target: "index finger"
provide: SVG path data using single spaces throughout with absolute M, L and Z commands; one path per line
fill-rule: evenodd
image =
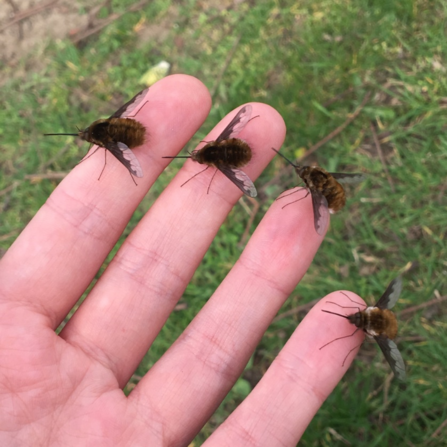
M 142 166 L 144 177 L 138 180 L 138 186 L 134 185 L 127 170 L 113 157 L 109 155 L 106 168 L 100 180 L 98 176 L 104 164 L 104 159 L 99 153 L 73 169 L 55 190 L 2 259 L 0 274 L 0 292 L 11 301 L 20 300 L 51 319 L 49 323 L 54 329 L 77 301 L 89 284 L 120 236 L 137 206 L 169 162 L 161 157 L 167 153 L 178 152 L 191 138 L 207 117 L 211 104 L 209 93 L 205 86 L 197 79 L 187 75 L 174 75 L 163 79 L 150 88 L 143 102 L 147 102 L 136 117 L 146 128 L 149 134 L 146 143 L 134 151 Z

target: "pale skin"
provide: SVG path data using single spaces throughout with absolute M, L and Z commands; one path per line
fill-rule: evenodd
M 205 193 L 214 170 L 210 169 L 180 188 L 186 180 L 204 167 L 189 160 L 138 224 L 75 315 L 68 322 L 59 336 L 54 332 L 90 283 L 122 232 L 136 207 L 170 162 L 161 156 L 178 154 L 206 119 L 212 104 L 207 89 L 195 78 L 175 74 L 152 86 L 147 95 L 147 104 L 137 116 L 151 134 L 145 146 L 134 149 L 145 173 L 135 187 L 126 169 L 109 154 L 101 181 L 97 180 L 105 159 L 99 152 L 75 168 L 59 185 L 0 262 L 0 446 L 187 446 L 213 413 L 242 372 L 261 337 L 280 308 L 306 272 L 323 238 L 314 231 L 311 196 L 283 209 L 280 201 L 272 204 L 233 269 L 177 341 L 126 398 L 122 390 L 171 313 L 221 225 L 242 193 L 220 173 L 215 176 L 209 194 Z M 347 351 L 364 340 L 361 332 L 319 350 L 329 340 L 352 332 L 354 328 L 345 320 L 320 312 L 328 299 L 348 306 L 346 297 L 336 291 L 313 308 L 293 334 L 256 388 L 204 444 L 208 446 L 295 446 L 309 422 L 346 371 L 355 353 L 341 366 Z M 271 147 L 280 148 L 285 136 L 285 125 L 279 114 L 266 104 L 252 103 L 254 118 L 239 135 L 253 147 L 254 157 L 244 170 L 254 181 L 274 155 Z M 210 133 L 206 140 L 215 139 L 235 115 L 231 111 Z M 350 292 L 351 299 L 362 300 Z

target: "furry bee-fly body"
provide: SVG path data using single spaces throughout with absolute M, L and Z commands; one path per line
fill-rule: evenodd
M 146 128 L 138 121 L 132 118 L 137 113 L 132 114 L 146 96 L 147 88 L 136 95 L 121 107 L 112 115 L 107 119 L 99 119 L 83 130 L 79 130 L 78 134 L 44 134 L 47 135 L 66 135 L 77 136 L 83 140 L 99 146 L 94 153 L 101 147 L 109 151 L 126 167 L 131 175 L 139 178 L 143 177 L 142 168 L 137 158 L 131 149 L 143 145 L 146 139 Z M 100 176 L 100 178 L 105 167 L 105 164 Z
M 318 234 L 322 235 L 328 223 L 329 219 L 328 211 L 333 214 L 343 208 L 346 202 L 346 197 L 344 189 L 341 183 L 358 183 L 364 179 L 363 174 L 353 173 L 330 173 L 322 168 L 317 166 L 304 166 L 296 165 L 273 147 L 272 149 L 294 167 L 295 171 L 305 184 L 308 191 L 311 195 L 313 205 L 314 219 L 314 225 Z M 293 201 L 284 206 L 297 202 Z M 284 197 L 290 194 L 286 194 Z
M 227 140 L 211 142 L 199 150 L 191 152 L 191 158 L 201 164 L 207 164 L 216 167 L 224 165 L 234 168 L 244 167 L 251 160 L 252 156 L 251 149 L 247 143 L 240 139 L 232 138 Z
M 243 172 L 240 168 L 248 164 L 252 157 L 252 151 L 249 145 L 241 139 L 235 138 L 250 120 L 252 112 L 252 105 L 244 105 L 215 141 L 208 142 L 203 148 L 194 151 L 188 156 L 167 156 L 162 158 L 190 158 L 198 163 L 207 165 L 207 167 L 186 181 L 180 186 L 183 186 L 195 177 L 206 170 L 210 167 L 217 168 L 211 180 L 207 192 L 208 193 L 215 174 L 218 169 L 246 195 L 250 197 L 256 197 L 257 193 L 255 186 L 247 174 Z
M 295 167 L 297 173 L 304 182 L 309 190 L 318 192 L 326 199 L 328 208 L 330 213 L 334 213 L 343 208 L 346 202 L 346 197 L 344 189 L 340 183 L 334 178 L 334 174 L 331 174 L 322 168 L 315 166 L 305 166 L 301 167 Z
M 385 357 L 396 377 L 400 380 L 405 380 L 405 364 L 396 344 L 392 340 L 397 336 L 398 326 L 396 316 L 390 309 L 395 305 L 400 295 L 402 288 L 402 280 L 400 276 L 391 282 L 375 306 L 368 307 L 363 311 L 358 308 L 358 312 L 350 315 L 344 315 L 326 310 L 321 311 L 345 318 L 357 328 L 354 333 L 346 336 L 337 338 L 326 344 L 319 349 L 321 349 L 335 341 L 353 336 L 358 330 L 362 330 L 369 336 L 376 340 Z M 342 306 L 333 302 L 327 302 L 343 308 L 357 308 L 353 306 Z M 345 359 L 348 357 L 354 348 L 348 353 Z

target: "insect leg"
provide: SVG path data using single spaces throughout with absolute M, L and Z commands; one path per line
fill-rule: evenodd
M 352 302 L 359 305 L 360 306 L 362 306 L 366 308 L 367 306 L 362 303 L 359 303 L 353 300 L 347 295 L 343 292 L 339 292 L 341 293 L 345 296 Z
M 281 199 L 294 194 L 300 191 L 303 188 L 299 188 L 294 191 L 287 194 L 285 194 L 277 198 L 275 201 L 277 201 Z
M 211 184 L 218 170 L 216 169 L 211 179 L 207 190 L 207 194 L 209 194 L 209 189 L 210 191 Z
M 132 118 L 136 116 L 149 101 L 146 101 L 138 110 L 134 115 L 130 115 L 124 117 L 126 118 Z
M 129 173 L 135 185 L 138 186 L 138 185 L 135 180 L 134 177 L 130 171 L 129 172 Z
M 107 150 L 105 150 L 105 160 L 104 165 L 99 177 L 98 176 L 98 181 L 99 181 L 105 169 L 106 165 Z
M 86 160 L 96 153 L 100 148 L 101 150 L 101 146 L 98 146 L 94 151 L 92 154 L 88 155 L 87 155 L 78 162 L 77 165 L 78 165 L 82 162 Z M 89 149 L 93 146 L 91 145 Z
M 207 166 L 206 168 L 201 171 L 197 173 L 181 185 L 182 188 L 186 183 L 187 183 L 198 175 L 207 170 L 210 166 Z
M 358 345 L 351 349 L 346 356 L 342 364 L 342 368 L 343 367 L 347 359 L 351 353 L 352 352 L 360 346 L 362 346 L 360 345 L 362 344 Z
M 282 209 L 286 208 L 285 207 L 297 202 L 306 198 L 310 193 L 310 192 L 311 191 L 307 190 L 307 194 L 303 197 L 294 201 L 291 202 L 283 206 Z M 291 194 L 293 194 L 292 192 Z M 290 195 L 289 193 L 288 195 Z M 283 197 L 285 197 L 284 195 Z
M 355 306 L 343 306 L 335 302 L 328 301 L 325 303 L 330 304 L 332 304 L 337 306 L 341 308 L 348 309 L 357 309 L 360 313 L 361 309 L 359 307 Z
M 352 334 L 345 336 L 336 338 L 333 340 L 325 344 L 318 349 L 320 350 L 332 343 L 338 340 L 351 337 L 355 335 L 360 329 L 361 328 L 356 328 L 356 329 Z
M 248 123 L 249 122 L 256 118 L 260 117 L 260 115 L 259 115 L 252 117 L 248 122 L 247 120 L 247 125 Z

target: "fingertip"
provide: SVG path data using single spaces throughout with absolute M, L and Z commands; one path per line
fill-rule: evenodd
M 301 359 L 297 362 L 300 367 L 299 375 L 305 383 L 319 390 L 320 394 L 326 398 L 340 381 L 352 362 L 364 339 L 364 332 L 351 324 L 347 319 L 323 312 L 323 310 L 330 310 L 335 307 L 334 311 L 337 312 L 341 310 L 340 314 L 351 314 L 354 309 L 347 309 L 347 312 L 331 303 L 340 303 L 346 305 L 347 298 L 340 292 L 333 292 L 320 300 L 309 312 L 299 325 L 284 348 L 285 352 L 295 350 L 297 358 Z M 350 293 L 354 298 L 360 298 Z
M 179 151 L 188 140 L 189 140 L 205 121 L 211 108 L 211 99 L 208 89 L 200 80 L 191 76 L 178 74 L 168 76 L 157 82 L 150 88 L 146 97 L 151 106 L 143 109 L 139 118 L 146 126 L 151 138 L 149 144 L 151 150 L 147 153 L 157 153 L 155 149 L 159 147 L 163 155 L 172 155 L 165 153 L 171 142 L 181 138 L 182 145 L 177 145 Z
M 333 390 L 345 373 L 351 360 L 344 362 L 347 352 L 337 347 L 337 341 L 320 350 L 325 343 L 331 341 L 332 331 L 336 336 L 343 336 L 346 326 L 353 328 L 344 318 L 334 319 L 332 323 L 327 321 L 329 316 L 323 312 L 329 301 L 336 302 L 345 298 L 342 292 L 335 292 L 320 300 L 310 311 L 296 329 L 255 389 L 213 436 L 220 441 L 219 435 L 227 440 L 229 434 L 234 436 L 241 425 L 245 428 L 244 434 L 255 425 L 263 428 L 263 438 L 272 433 L 273 442 L 289 445 L 295 445 L 317 411 Z M 351 344 L 361 344 L 361 336 L 352 336 Z M 260 408 L 264 408 L 260 415 L 255 411 Z M 260 440 L 252 443 L 261 444 Z M 261 445 L 272 444 L 267 442 Z M 240 422 L 237 426 L 238 417 Z
M 270 149 L 273 147 L 278 150 L 283 144 L 286 134 L 286 126 L 283 118 L 278 111 L 269 105 L 264 103 L 255 102 L 250 104 L 253 108 L 252 116 L 257 118 L 251 122 L 252 127 L 246 126 L 245 132 L 243 132 L 241 138 L 246 139 L 248 143 L 252 146 L 255 156 L 258 160 L 262 160 L 264 167 L 273 159 L 275 152 Z
M 255 103 L 250 103 L 254 109 L 253 115 L 259 114 L 260 116 L 264 116 L 269 123 L 270 130 L 269 128 L 270 133 L 273 133 L 284 140 L 286 133 L 286 125 L 284 120 L 282 116 L 276 109 L 271 106 L 267 104 L 258 102 L 253 102 Z M 281 146 L 283 141 L 275 147 L 278 151 Z
M 197 99 L 203 106 L 207 106 L 209 112 L 212 103 L 212 99 L 208 89 L 199 79 L 193 76 L 182 74 L 174 74 L 165 77 L 157 82 L 147 90 L 153 92 L 153 91 L 162 90 L 167 95 L 172 90 L 176 96 L 177 95 L 179 90 L 184 94 L 191 93 L 191 97 L 197 97 Z
M 338 291 L 330 294 L 320 300 L 306 317 L 311 321 L 315 328 L 319 328 L 315 341 L 318 345 L 318 353 L 316 356 L 317 363 L 324 366 L 328 373 L 328 380 L 333 381 L 333 387 L 340 380 L 351 364 L 365 337 L 364 331 L 348 321 L 346 317 L 362 310 L 366 307 L 362 299 L 354 293 L 345 291 Z
M 296 286 L 297 276 L 298 280 L 304 275 L 313 259 L 324 237 L 316 232 L 313 219 L 312 202 L 309 197 L 287 206 L 287 199 L 274 201 L 259 225 L 262 230 L 262 240 L 258 241 L 260 237 L 256 232 L 248 243 L 255 246 L 256 258 L 270 264 L 273 258 L 277 271 L 289 271 L 292 265 L 295 274 L 290 276 L 289 284 L 284 284 L 285 289 Z M 266 258 L 266 247 L 274 247 L 274 255 L 270 252 Z M 297 192 L 296 196 L 300 197 L 306 194 L 305 189 L 300 190 L 304 193 Z
M 243 140 L 247 143 L 251 150 L 252 155 L 250 161 L 240 169 L 253 181 L 257 178 L 275 154 L 271 150 L 271 146 L 280 147 L 284 141 L 286 129 L 284 121 L 279 113 L 269 105 L 261 103 L 247 103 L 239 106 L 227 114 L 210 132 L 199 144 L 196 150 L 202 149 L 207 142 L 216 141 L 241 109 L 249 104 L 252 108 L 251 118 L 237 134 L 235 138 Z M 182 192 L 196 198 L 198 194 L 208 194 L 209 190 L 213 192 L 212 196 L 220 196 L 227 202 L 233 205 L 235 201 L 239 199 L 241 192 L 230 184 L 227 176 L 216 175 L 216 169 L 210 169 L 199 176 L 200 171 L 208 170 L 201 166 L 197 166 L 197 162 L 189 159 L 172 182 L 173 187 L 177 188 L 184 185 L 197 176 Z

